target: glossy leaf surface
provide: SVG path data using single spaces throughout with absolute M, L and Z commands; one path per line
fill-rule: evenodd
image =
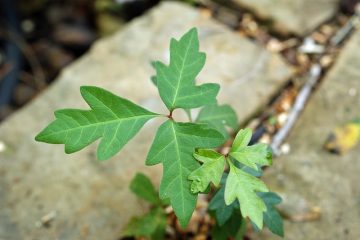
M 171 39 L 170 46 L 170 62 L 168 66 L 160 62 L 152 63 L 156 70 L 156 76 L 152 78 L 154 83 L 156 83 L 161 97 L 168 109 L 171 110 L 178 108 L 194 108 L 213 103 L 215 103 L 219 88 L 218 84 L 209 83 L 198 86 L 195 85 L 195 79 L 205 64 L 206 54 L 199 51 L 199 41 L 196 27 L 192 29 L 182 36 L 180 40 Z
M 222 133 L 225 137 L 229 137 L 229 134 L 225 126 L 227 126 L 234 130 L 238 127 L 238 122 L 236 114 L 234 110 L 228 105 L 223 105 L 211 104 L 213 105 L 208 105 L 201 109 L 198 116 L 196 120 L 196 122 L 203 123 L 207 123 L 211 127 Z
M 163 176 L 160 187 L 160 197 L 163 199 L 169 198 L 172 206 L 182 226 L 186 226 L 195 208 L 197 198 L 197 194 L 193 194 L 190 190 L 191 181 L 187 179 L 192 172 L 200 167 L 199 162 L 194 159 L 193 154 L 195 148 L 207 148 L 216 147 L 222 144 L 224 140 L 222 135 L 216 131 L 208 128 L 202 125 L 191 123 L 179 123 L 169 120 L 160 126 L 150 149 L 146 162 L 147 165 L 154 165 L 159 163 L 163 163 Z
M 97 87 L 83 86 L 81 89 L 81 94 L 90 107 L 90 110 L 70 109 L 63 109 L 55 112 L 56 119 L 51 123 L 41 132 L 34 138 L 38 141 L 55 144 L 65 144 L 65 153 L 73 153 L 82 149 L 101 137 L 97 152 L 98 159 L 105 160 L 115 155 L 141 128 L 148 120 L 159 115 L 149 111 L 135 104 L 130 101 L 115 95 L 106 90 Z
M 204 192 L 208 187 L 211 182 L 217 187 L 219 186 L 224 169 L 225 165 L 225 157 L 221 154 L 213 150 L 209 149 L 200 149 L 194 153 L 194 157 L 203 164 L 198 168 L 190 174 L 188 178 L 192 181 L 191 186 L 191 191 L 194 193 Z

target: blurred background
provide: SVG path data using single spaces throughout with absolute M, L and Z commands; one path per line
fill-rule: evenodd
M 167 63 L 170 37 L 178 37 L 194 26 L 198 27 L 201 49 L 207 53 L 207 62 L 198 82 L 217 82 L 222 86 L 218 102 L 232 105 L 238 115 L 238 128 L 249 127 L 255 131 L 251 143 L 263 142 L 271 145 L 275 156 L 274 165 L 264 171 L 263 180 L 284 199 L 278 208 L 285 221 L 285 239 L 346 239 L 353 240 L 360 239 L 360 174 L 360 110 L 360 2 L 356 0 L 192 0 L 174 1 L 152 0 L 0 0 L 0 240 L 41 239 L 122 239 L 122 230 L 132 217 L 148 211 L 149 205 L 135 196 L 127 187 L 137 172 L 145 172 L 157 187 L 161 178 L 161 168 L 148 168 L 143 165 L 155 127 L 152 123 L 121 152 L 114 159 L 100 163 L 96 161 L 96 144 L 73 155 L 64 155 L 62 146 L 54 146 L 35 143 L 34 136 L 53 119 L 53 113 L 57 108 L 85 106 L 78 91 L 80 84 L 101 86 L 155 111 L 162 111 L 164 107 L 149 79 L 154 72 L 149 63 L 156 58 Z M 166 239 L 210 239 L 214 223 L 206 212 L 210 199 L 201 197 L 188 229 L 181 229 L 171 209 L 167 209 Z M 243 239 L 280 239 L 266 230 L 260 233 L 248 226 Z M 231 141 L 220 150 L 226 151 Z
M 0 89 L 0 121 L 26 103 L 53 81 L 61 69 L 85 53 L 94 41 L 99 38 L 114 33 L 130 20 L 142 14 L 159 2 L 158 0 L 123 1 L 102 0 L 98 1 L 87 0 L 65 1 L 40 0 L 32 1 L 25 1 L 1 0 L 0 63 L 0 76 L 1 80 Z
M 109 35 L 121 29 L 129 21 L 141 15 L 158 4 L 161 0 L 81 0 L 67 1 L 45 0 L 24 1 L 18 0 L 1 0 L 0 61 L 0 121 L 33 98 L 50 83 L 54 80 L 60 70 L 86 52 L 96 39 Z M 316 26 L 322 21 L 337 20 L 344 24 L 347 17 L 355 11 L 356 0 L 320 1 L 312 5 L 305 2 L 302 6 L 289 0 L 288 7 L 291 11 L 286 12 L 286 1 L 272 2 L 281 14 L 271 13 L 272 9 L 268 9 L 270 13 L 263 12 L 267 5 L 271 4 L 267 1 L 259 1 L 249 5 L 250 1 L 202 0 L 183 0 L 183 2 L 208 13 L 234 30 L 242 33 L 264 45 L 269 43 L 274 45 L 273 37 L 278 40 L 296 40 L 300 40 L 303 35 Z M 289 13 L 293 10 L 295 4 L 295 8 L 304 7 L 297 14 L 302 14 L 306 16 L 306 11 L 315 12 L 314 25 L 301 27 L 297 30 L 295 25 L 288 28 L 274 28 L 283 18 L 292 17 Z M 295 59 L 289 59 L 290 64 L 294 64 Z M 328 7 L 330 4 L 334 5 L 329 11 Z M 319 21 L 319 15 L 325 15 Z M 291 42 L 292 47 L 298 45 Z M 273 15 L 276 19 L 274 24 Z M 294 53 L 285 53 L 291 55 Z M 326 3 L 321 6 L 322 2 Z

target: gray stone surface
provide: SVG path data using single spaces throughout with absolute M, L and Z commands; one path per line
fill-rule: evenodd
M 285 33 L 290 32 L 295 33 L 300 35 L 304 35 L 325 21 L 331 18 L 338 8 L 339 0 L 233 0 L 237 3 L 252 10 L 261 17 L 273 20 L 275 28 L 280 31 Z
M 334 66 L 325 78 L 323 84 L 313 98 L 290 136 L 289 141 L 291 148 L 290 154 L 274 160 L 274 166 L 266 170 L 265 179 L 271 189 L 280 193 L 284 199 L 282 209 L 291 215 L 302 215 L 307 212 L 313 207 L 319 207 L 321 211 L 321 219 L 316 221 L 300 222 L 285 221 L 285 239 L 294 240 L 300 239 L 315 240 L 323 240 L 336 239 L 349 240 L 360 239 L 360 173 L 360 144 L 343 156 L 331 154 L 323 149 L 322 147 L 328 135 L 335 127 L 343 125 L 360 116 L 360 57 L 359 53 L 360 39 L 360 31 L 357 31 L 343 50 Z M 273 236 L 263 236 L 259 239 L 279 239 Z
M 114 36 L 98 41 L 89 53 L 63 71 L 61 75 L 52 86 L 30 104 L 12 116 L 0 126 L 0 140 L 6 147 L 5 151 L 0 152 L 0 239 L 8 240 L 31 239 L 58 239 L 62 240 L 87 239 L 116 239 L 121 229 L 130 217 L 146 210 L 147 205 L 133 196 L 128 189 L 128 183 L 137 171 L 146 172 L 157 184 L 161 177 L 161 167 L 144 167 L 144 160 L 158 122 L 149 122 L 140 133 L 114 158 L 105 162 L 97 162 L 95 158 L 96 143 L 73 155 L 64 155 L 63 146 L 48 145 L 34 142 L 34 136 L 53 119 L 53 110 L 66 107 L 87 107 L 79 94 L 79 85 L 94 85 L 104 87 L 114 92 L 154 111 L 165 112 L 165 108 L 160 101 L 157 91 L 148 78 L 154 73 L 149 63 L 153 59 L 167 60 L 170 37 L 178 37 L 194 25 L 199 28 L 201 47 L 207 54 L 207 63 L 199 78 L 199 82 L 218 82 L 223 86 L 219 98 L 221 103 L 231 103 L 236 109 L 242 122 L 261 107 L 290 76 L 291 70 L 284 63 L 279 56 L 269 53 L 262 48 L 234 33 L 188 6 L 177 3 L 164 3 L 142 17 L 132 22 Z M 48 228 L 34 226 L 36 222 L 51 211 L 56 211 L 57 215 Z

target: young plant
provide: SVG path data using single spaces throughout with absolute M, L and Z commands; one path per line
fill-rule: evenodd
M 166 65 L 160 62 L 152 63 L 157 73 L 151 79 L 157 87 L 162 100 L 169 110 L 169 114 L 161 114 L 152 112 L 128 100 L 115 95 L 102 88 L 90 86 L 84 86 L 80 88 L 81 93 L 91 110 L 63 109 L 55 112 L 55 120 L 36 136 L 37 141 L 55 144 L 65 144 L 65 153 L 73 153 L 82 149 L 97 140 L 101 138 L 97 151 L 98 160 L 107 160 L 121 150 L 126 143 L 137 134 L 143 125 L 152 118 L 165 118 L 164 122 L 158 129 L 147 156 L 146 165 L 163 164 L 163 176 L 160 186 L 159 194 L 161 201 L 165 200 L 170 203 L 181 225 L 186 227 L 195 208 L 198 194 L 207 192 L 212 182 L 215 186 L 220 186 L 222 178 L 224 182 L 214 198 L 222 203 L 213 200 L 210 207 L 214 212 L 220 226 L 231 218 L 233 209 L 239 208 L 243 217 L 249 217 L 256 227 L 261 229 L 268 213 L 273 210 L 272 205 L 275 201 L 266 202 L 266 196 L 260 193 L 269 191 L 261 180 L 252 174 L 261 172 L 261 167 L 271 165 L 271 153 L 265 144 L 258 144 L 251 146 L 247 146 L 251 137 L 250 129 L 241 130 L 237 135 L 229 153 L 224 156 L 212 149 L 222 145 L 229 136 L 225 125 L 235 130 L 237 126 L 237 119 L 234 111 L 227 105 L 218 106 L 216 98 L 219 91 L 219 85 L 212 83 L 196 85 L 194 80 L 205 64 L 205 54 L 199 51 L 199 42 L 196 27 L 184 34 L 179 40 L 171 39 L 170 48 L 170 64 Z M 177 122 L 173 117 L 173 111 L 180 108 L 191 114 L 191 109 L 203 107 L 200 112 L 195 122 Z M 223 174 L 227 165 L 230 170 L 227 176 Z M 157 211 L 150 213 L 157 215 Z
M 121 234 L 125 237 L 133 237 L 151 239 L 155 240 L 159 240 L 164 239 L 167 222 L 167 217 L 165 212 L 164 207 L 168 205 L 167 201 L 162 200 L 158 197 L 158 193 L 148 177 L 143 174 L 138 173 L 131 182 L 130 187 L 131 191 L 144 200 L 145 200 L 151 204 L 152 208 L 149 212 L 139 217 L 135 217 L 131 219 L 131 220 L 123 230 Z

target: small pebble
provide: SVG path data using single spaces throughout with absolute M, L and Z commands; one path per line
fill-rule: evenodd
M 282 126 L 283 124 L 284 126 L 284 124 L 288 118 L 288 114 L 285 112 L 281 113 L 280 113 L 277 118 L 278 123 Z
M 327 68 L 325 67 L 329 67 L 332 63 L 333 61 L 333 57 L 329 55 L 324 55 L 326 56 L 321 57 L 320 62 L 321 66 Z
M 36 227 L 40 228 L 41 227 L 45 227 L 49 226 L 50 223 L 55 219 L 57 215 L 56 211 L 52 211 L 42 217 L 40 220 L 35 223 Z
M 284 143 L 281 147 L 280 150 L 282 154 L 288 154 L 290 151 L 290 145 L 288 143 Z
M 261 143 L 270 144 L 271 142 L 271 138 L 269 134 L 265 134 L 260 138 L 259 142 Z
M 27 19 L 23 21 L 22 21 L 21 25 L 22 29 L 25 33 L 29 33 L 33 32 L 35 28 L 35 24 L 32 20 L 28 19 Z

